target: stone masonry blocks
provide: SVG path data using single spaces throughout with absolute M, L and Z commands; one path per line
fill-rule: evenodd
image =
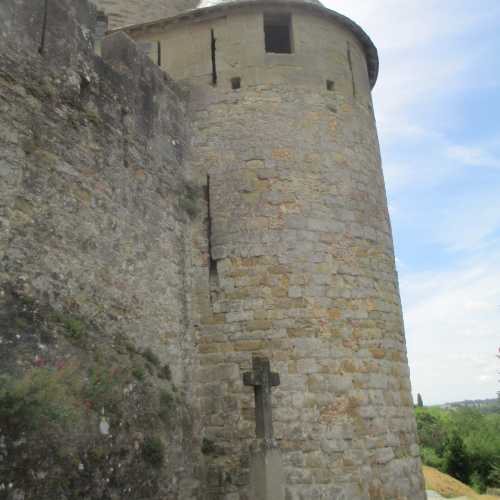
M 415 453 L 416 438 L 394 254 L 365 54 L 356 37 L 339 25 L 295 5 L 272 4 L 273 11 L 291 13 L 295 48 L 292 54 L 265 53 L 262 32 L 263 8 L 259 5 L 230 9 L 223 18 L 189 20 L 149 31 L 131 30 L 130 34 L 140 41 L 159 40 L 165 56 L 164 69 L 191 91 L 192 145 L 188 155 L 189 175 L 207 190 L 207 220 L 194 228 L 193 262 L 201 262 L 192 271 L 197 294 L 193 304 L 194 328 L 200 344 L 200 364 L 224 374 L 222 390 L 200 398 L 205 439 L 218 443 L 219 452 L 206 457 L 207 465 L 220 471 L 221 481 L 206 483 L 212 498 L 248 499 L 247 457 L 252 435 L 253 401 L 241 383 L 241 374 L 249 368 L 252 352 L 269 356 L 274 370 L 280 373 L 282 385 L 274 391 L 275 432 L 284 457 L 287 499 L 341 499 L 352 500 L 385 499 L 415 500 L 425 498 L 419 458 Z M 208 39 L 212 30 L 217 39 L 217 86 L 211 86 Z M 241 78 L 241 88 L 235 91 L 229 84 L 232 77 Z M 334 91 L 326 87 L 326 80 L 335 81 Z M 228 404 L 236 413 L 227 414 Z M 209 388 L 214 378 L 206 377 Z M 199 395 L 208 393 L 200 386 Z

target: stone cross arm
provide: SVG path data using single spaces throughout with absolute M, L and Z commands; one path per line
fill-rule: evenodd
M 243 379 L 244 385 L 249 386 L 260 386 L 265 385 L 266 381 L 262 375 L 257 373 L 251 372 L 245 372 L 243 375 Z M 269 372 L 269 383 L 272 387 L 280 385 L 280 378 L 278 373 L 274 372 Z

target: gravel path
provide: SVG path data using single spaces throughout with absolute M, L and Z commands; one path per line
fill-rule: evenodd
M 442 496 L 438 493 L 434 491 L 428 490 L 426 491 L 428 500 L 438 500 L 442 499 L 446 500 L 445 497 Z M 453 499 L 451 500 L 470 500 L 469 497 L 466 497 L 462 496 L 460 497 L 456 497 Z

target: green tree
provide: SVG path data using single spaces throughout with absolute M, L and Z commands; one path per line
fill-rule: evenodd
M 500 411 L 494 410 L 490 413 L 483 413 L 482 409 L 466 407 L 450 410 L 444 410 L 437 408 L 420 408 L 415 409 L 422 460 L 424 464 L 437 468 L 471 485 L 479 492 L 484 492 L 487 487 L 499 487 L 500 481 Z
M 424 406 L 422 397 L 420 393 L 418 393 L 417 396 L 417 405 L 420 409 L 421 408 Z
M 492 467 L 490 472 L 488 476 L 488 485 L 492 487 L 499 488 L 500 488 L 500 464 L 492 464 Z
M 500 346 L 498 349 L 498 354 L 496 356 L 499 360 L 500 358 Z M 497 394 L 499 401 L 500 399 L 500 391 L 498 391 Z M 499 381 L 500 383 L 500 380 Z
M 444 459 L 438 455 L 434 449 L 429 447 L 421 446 L 420 449 L 421 457 L 423 464 L 437 469 L 443 471 L 444 469 L 443 462 L 444 464 Z
M 442 458 L 447 441 L 448 435 L 448 431 L 445 413 L 440 410 L 434 410 L 421 408 L 417 408 L 416 412 L 417 428 L 420 446 L 433 449 L 438 456 Z
M 463 440 L 458 432 L 453 431 L 446 445 L 444 456 L 444 467 L 447 473 L 465 483 L 469 483 L 470 473 L 470 461 Z

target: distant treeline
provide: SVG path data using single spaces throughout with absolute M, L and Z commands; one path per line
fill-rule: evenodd
M 500 404 L 499 399 L 495 398 L 495 399 L 469 400 L 464 400 L 464 401 L 448 403 L 436 406 L 439 408 L 444 409 L 451 409 L 467 407 L 472 407 L 480 409 L 482 413 L 494 413 L 500 411 Z
M 424 407 L 416 408 L 417 425 L 423 463 L 436 468 L 468 484 L 481 493 L 485 492 L 487 488 L 500 488 L 500 404 L 495 411 L 484 412 L 477 408 L 461 407 L 452 409 L 430 408 Z

